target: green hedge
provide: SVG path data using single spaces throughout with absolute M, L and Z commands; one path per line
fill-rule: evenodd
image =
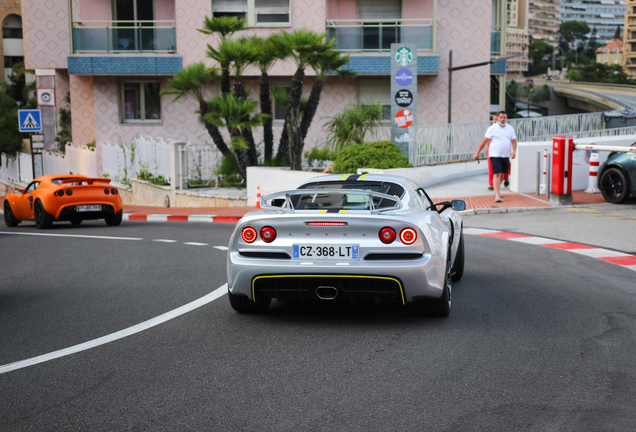
M 362 145 L 352 145 L 337 152 L 336 156 L 334 160 L 333 173 L 355 173 L 358 168 L 373 168 L 380 169 L 403 168 L 410 167 L 408 159 L 396 145 L 389 141 L 376 142 L 366 143 Z

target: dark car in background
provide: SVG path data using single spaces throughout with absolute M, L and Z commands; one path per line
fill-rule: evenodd
M 611 203 L 622 203 L 626 201 L 636 186 L 636 150 L 629 152 L 612 152 L 605 163 L 600 168 L 598 174 L 598 187 L 606 200 Z M 636 142 L 631 147 L 636 147 Z

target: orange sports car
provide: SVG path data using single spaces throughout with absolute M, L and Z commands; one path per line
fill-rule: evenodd
M 4 202 L 4 219 L 7 227 L 14 227 L 24 220 L 34 220 L 38 228 L 43 229 L 51 227 L 53 222 L 64 221 L 69 221 L 74 225 L 78 225 L 84 220 L 104 219 L 107 225 L 114 226 L 119 225 L 122 220 L 122 200 L 117 188 L 110 186 L 110 179 L 100 178 L 93 178 L 77 175 L 48 175 L 39 177 L 30 183 L 26 189 L 16 189 L 13 194 L 7 195 Z

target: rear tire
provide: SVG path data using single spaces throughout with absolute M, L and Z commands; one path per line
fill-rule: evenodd
M 34 207 L 34 218 L 36 225 L 39 229 L 47 229 L 51 227 L 54 219 L 52 215 L 48 214 L 45 210 L 40 200 L 36 200 Z
M 463 231 L 461 232 L 459 242 L 455 260 L 451 271 L 452 275 L 452 280 L 456 282 L 460 280 L 463 276 L 464 268 L 464 259 L 465 255 L 464 248 L 464 240 Z
M 444 289 L 441 297 L 437 299 L 425 300 L 420 300 L 411 304 L 409 310 L 412 314 L 421 316 L 442 317 L 447 317 L 450 313 L 451 309 L 452 287 L 452 280 L 450 260 L 448 261 Z
M 20 222 L 20 221 L 16 219 L 13 213 L 10 205 L 8 201 L 4 201 L 4 220 L 7 227 L 17 227 Z
M 109 226 L 117 226 L 121 224 L 122 220 L 122 214 L 123 210 L 120 210 L 120 211 L 111 216 L 107 216 L 105 219 L 106 224 Z
M 611 203 L 623 203 L 630 195 L 630 187 L 629 180 L 621 170 L 617 168 L 608 168 L 602 175 L 599 183 L 599 187 L 604 198 Z
M 265 300 L 260 300 L 256 302 L 253 301 L 247 297 L 233 294 L 228 290 L 228 294 L 229 300 L 231 305 L 234 310 L 240 313 L 247 314 L 252 314 L 263 313 L 268 309 L 271 302 L 271 298 L 265 296 Z

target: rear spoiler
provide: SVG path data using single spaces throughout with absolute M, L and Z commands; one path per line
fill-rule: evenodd
M 302 195 L 324 194 L 341 195 L 360 195 L 369 197 L 370 208 L 369 210 L 371 214 L 377 214 L 381 212 L 398 210 L 403 208 L 403 203 L 399 197 L 377 192 L 359 190 L 337 189 L 302 189 L 298 190 L 294 190 L 275 192 L 261 197 L 260 207 L 264 209 L 281 211 L 284 213 L 294 213 L 297 209 L 294 208 L 292 198 L 293 196 Z M 398 207 L 384 207 L 376 209 L 372 198 L 386 199 L 396 203 Z M 285 199 L 281 206 L 266 204 L 277 199 Z
M 60 181 L 60 186 L 62 185 L 79 182 L 88 182 L 91 186 L 93 183 L 108 184 L 111 182 L 111 179 L 105 178 L 67 178 L 69 179 L 64 179 Z

